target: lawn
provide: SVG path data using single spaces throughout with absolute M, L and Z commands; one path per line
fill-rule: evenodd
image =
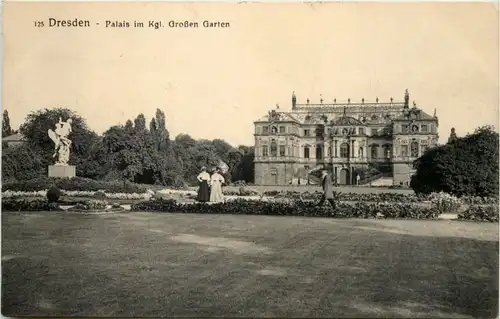
M 393 317 L 494 318 L 498 313 L 498 224 L 450 221 L 386 220 L 341 220 L 316 218 L 142 213 L 91 214 L 41 213 L 2 213 L 2 312 L 4 316 L 117 316 L 138 317 L 187 316 L 194 317 L 225 316 L 254 317 L 290 316 L 299 317 Z

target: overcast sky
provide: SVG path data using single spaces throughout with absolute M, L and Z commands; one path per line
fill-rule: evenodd
M 253 144 L 253 122 L 279 103 L 282 110 L 291 109 L 291 92 L 296 91 L 298 103 L 318 102 L 322 93 L 325 102 L 351 98 L 351 102 L 391 99 L 402 100 L 406 87 L 419 107 L 431 115 L 436 107 L 439 118 L 441 141 L 446 140 L 452 126 L 460 136 L 483 124 L 499 125 L 498 11 L 492 3 L 362 3 L 290 4 L 126 3 L 4 3 L 3 108 L 8 110 L 14 127 L 22 123 L 28 113 L 37 109 L 64 106 L 74 110 L 86 119 L 90 127 L 100 134 L 109 127 L 135 117 L 142 111 L 149 121 L 158 107 L 165 112 L 171 136 L 186 132 L 196 138 L 223 138 L 233 144 Z M 103 28 L 105 20 L 133 20 L 198 21 L 201 25 L 198 29 Z M 35 28 L 34 21 L 47 21 L 49 17 L 61 19 L 77 18 L 92 20 L 91 28 Z M 201 26 L 203 20 L 229 21 L 232 27 L 224 29 L 206 29 Z

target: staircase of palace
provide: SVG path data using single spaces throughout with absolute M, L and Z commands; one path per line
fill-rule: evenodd
M 359 185 L 360 186 L 389 186 L 393 185 L 393 178 L 392 173 L 380 173 L 371 176 L 365 179 L 360 180 Z
M 371 186 L 384 187 L 388 187 L 393 185 L 393 178 L 391 177 L 382 177 L 374 181 L 369 184 Z

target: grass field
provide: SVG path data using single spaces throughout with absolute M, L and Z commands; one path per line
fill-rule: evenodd
M 13 317 L 26 315 L 47 316 L 184 316 L 199 317 L 220 316 L 259 317 L 268 316 L 323 317 L 393 317 L 494 318 L 498 313 L 498 224 L 446 221 L 365 220 L 340 220 L 312 218 L 136 213 L 97 214 L 56 213 L 2 213 L 2 314 Z

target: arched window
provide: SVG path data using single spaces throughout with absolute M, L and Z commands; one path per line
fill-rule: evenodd
M 305 145 L 304 148 L 304 158 L 309 159 L 310 157 L 310 149 L 309 145 Z
M 384 158 L 387 159 L 391 158 L 391 146 L 389 145 L 385 145 L 384 148 Z
M 349 156 L 349 144 L 347 143 L 342 143 L 340 146 L 340 157 L 343 158 L 348 158 Z
M 410 147 L 411 157 L 418 157 L 419 155 L 419 145 L 418 141 L 414 140 L 413 142 L 412 140 Z
M 271 143 L 270 148 L 270 152 L 272 157 L 276 157 L 277 155 L 277 145 L 276 140 L 272 140 Z
M 363 156 L 363 147 L 359 147 L 358 153 L 358 157 L 362 158 Z
M 372 145 L 371 148 L 371 158 L 378 158 L 378 145 Z

